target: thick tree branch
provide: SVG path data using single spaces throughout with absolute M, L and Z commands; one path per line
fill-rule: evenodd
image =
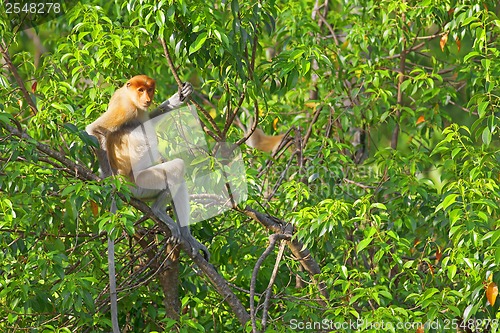
M 194 261 L 209 280 L 217 291 L 231 308 L 243 326 L 251 319 L 245 308 L 237 297 L 232 291 L 227 282 L 215 269 L 211 264 L 207 262 L 201 254 L 192 255 L 190 245 L 183 241 L 180 245 L 182 250 Z M 24 141 L 30 142 L 34 143 L 37 149 L 49 157 L 56 160 L 73 172 L 72 175 L 78 175 L 78 179 L 89 181 L 99 181 L 102 179 L 94 174 L 87 167 L 75 163 L 63 154 L 42 143 L 38 142 L 27 134 L 18 130 L 17 128 L 7 125 L 6 129 L 13 135 Z M 153 220 L 159 225 L 164 225 L 154 214 L 148 205 L 142 201 L 134 198 L 128 199 L 120 193 L 116 193 L 120 198 Z

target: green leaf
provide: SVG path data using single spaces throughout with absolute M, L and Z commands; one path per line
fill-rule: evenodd
M 389 300 L 392 300 L 393 298 L 392 294 L 385 290 L 381 290 L 380 292 L 379 290 L 379 294 L 383 296 Z
M 496 245 L 497 244 L 499 239 L 500 239 L 500 229 L 499 229 L 497 230 L 496 230 L 493 234 L 491 238 L 491 243 L 492 245 Z
M 360 241 L 357 245 L 357 253 L 358 253 L 364 249 L 370 244 L 373 239 L 371 236 Z
M 158 26 L 160 27 L 165 25 L 166 18 L 164 12 L 162 10 L 158 10 L 156 14 L 156 21 Z
M 464 311 L 463 316 L 463 320 L 466 321 L 470 318 L 473 313 L 471 313 L 473 308 L 473 304 L 468 305 Z
M 489 104 L 489 102 L 488 101 L 484 101 L 478 104 L 478 113 L 480 118 L 483 118 L 485 115 L 487 108 Z
M 456 198 L 458 197 L 458 194 L 448 194 L 445 199 L 436 207 L 435 212 L 436 212 L 442 209 L 445 210 L 451 205 L 456 202 Z
M 0 123 L 8 124 L 13 117 L 9 113 L 1 112 L 0 113 Z
M 422 297 L 422 300 L 426 300 L 433 296 L 435 294 L 439 292 L 440 291 L 436 288 L 428 288 L 424 293 Z
M 298 49 L 300 50 L 295 50 L 290 54 L 289 58 L 290 60 L 294 60 L 299 58 L 303 55 L 305 51 Z
M 483 143 L 487 146 L 489 146 L 492 140 L 492 133 L 490 131 L 489 127 L 485 127 L 483 130 L 482 135 L 482 139 Z
M 464 57 L 464 62 L 467 62 L 469 59 L 480 55 L 480 53 L 476 51 L 473 51 L 469 53 Z
M 229 40 L 226 34 L 216 29 L 213 31 L 215 35 L 224 46 L 228 49 L 229 49 Z
M 189 49 L 189 55 L 199 50 L 203 45 L 207 38 L 207 32 L 202 32 L 201 35 L 200 33 L 193 44 L 192 43 Z
M 348 271 L 346 266 L 344 265 L 342 265 L 341 268 L 342 276 L 345 278 L 343 279 L 348 279 Z
M 386 204 L 385 206 L 383 203 L 377 203 L 379 202 L 371 204 L 370 208 L 373 209 L 373 208 L 377 208 L 383 210 L 387 210 Z
M 462 27 L 468 25 L 472 22 L 478 21 L 479 20 L 477 16 L 473 16 L 466 18 L 462 23 L 461 25 Z
M 447 275 L 450 280 L 453 281 L 454 276 L 455 277 L 457 270 L 457 266 L 455 265 L 449 265 L 447 268 Z

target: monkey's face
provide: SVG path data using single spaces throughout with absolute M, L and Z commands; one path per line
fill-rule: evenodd
M 132 96 L 133 101 L 137 108 L 141 110 L 146 111 L 151 104 L 154 96 L 155 88 L 155 81 L 145 75 L 140 75 L 134 77 L 127 82 L 127 86 Z

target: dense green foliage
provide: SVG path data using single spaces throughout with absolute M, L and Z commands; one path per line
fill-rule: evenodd
M 302 331 L 321 322 L 325 331 L 415 331 L 426 322 L 426 332 L 448 332 L 459 327 L 497 333 L 500 305 L 487 303 L 486 288 L 490 283 L 500 284 L 500 111 L 500 7 L 495 1 L 343 1 L 330 1 L 328 10 L 311 0 L 226 2 L 186 1 L 82 1 L 63 5 L 63 15 L 32 30 L 18 31 L 10 26 L 11 15 L 0 9 L 0 43 L 5 50 L 0 75 L 0 314 L 0 332 L 102 332 L 111 330 L 107 292 L 106 231 L 114 230 L 116 240 L 120 326 L 129 332 L 169 332 L 176 322 L 164 316 L 163 295 L 154 269 L 148 266 L 148 252 L 132 234 L 141 230 L 155 230 L 154 222 L 142 220 L 136 209 L 119 199 L 117 216 L 108 213 L 113 185 L 128 196 L 118 180 L 106 180 L 104 184 L 83 179 L 63 162 L 47 155 L 38 143 L 51 147 L 72 161 L 97 172 L 97 164 L 83 128 L 105 110 L 112 92 L 134 74 L 144 73 L 157 79 L 157 104 L 178 90 L 158 38 L 164 36 L 182 80 L 192 82 L 202 102 L 221 130 L 234 109 L 247 124 L 251 121 L 239 105 L 260 117 L 260 126 L 268 135 L 294 128 L 295 146 L 276 158 L 242 145 L 249 189 L 247 205 L 295 225 L 296 235 L 307 247 L 322 269 L 317 279 L 324 282 L 330 297 L 321 302 L 317 285 L 287 250 L 279 266 L 270 303 L 266 332 Z M 229 282 L 247 309 L 253 266 L 268 244 L 269 232 L 243 214 L 234 210 L 193 226 L 193 234 L 209 247 L 216 270 Z M 179 324 L 181 332 L 247 332 L 222 298 L 185 255 L 181 257 L 181 313 Z M 257 302 L 268 285 L 278 250 L 264 261 L 257 278 Z M 233 125 L 222 139 L 236 143 L 244 134 Z M 33 140 L 10 135 L 6 126 L 20 126 Z M 36 114 L 29 106 L 20 84 L 36 104 Z M 22 82 L 18 82 L 6 59 L 11 59 Z M 159 253 L 166 242 L 159 233 L 156 240 Z M 295 278 L 303 280 L 303 288 L 296 288 Z

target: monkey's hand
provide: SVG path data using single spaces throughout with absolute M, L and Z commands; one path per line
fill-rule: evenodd
M 179 97 L 179 101 L 180 99 L 181 103 L 185 102 L 192 93 L 194 90 L 192 86 L 189 82 L 185 82 L 182 87 L 183 88 L 180 88 L 178 93 L 177 94 Z
M 189 97 L 193 91 L 193 87 L 192 86 L 189 82 L 185 82 L 178 92 L 173 95 L 168 99 L 168 103 L 171 108 L 176 108 L 182 105 Z
M 162 103 L 158 108 L 151 113 L 151 118 L 159 115 L 173 110 L 181 106 L 187 100 L 194 90 L 192 86 L 189 82 L 185 82 L 178 92 L 173 95 L 167 100 Z

